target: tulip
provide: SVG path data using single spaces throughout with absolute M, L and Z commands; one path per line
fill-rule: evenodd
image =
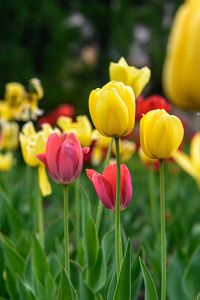
M 191 142 L 190 149 L 190 156 L 186 155 L 186 154 L 180 151 L 177 151 L 174 155 L 173 157 L 176 162 L 190 175 L 195 179 L 198 185 L 199 189 L 200 189 L 200 132 L 197 132 L 193 137 Z
M 92 137 L 92 127 L 90 122 L 87 116 L 86 115 L 82 115 L 77 117 L 76 118 L 76 122 L 73 122 L 72 118 L 62 116 L 58 118 L 57 123 L 57 125 L 61 128 L 63 132 L 68 134 L 72 132 L 75 134 L 79 141 L 82 147 L 90 146 L 91 145 Z
M 43 153 L 36 155 L 37 159 L 43 163 L 46 167 L 51 178 L 57 183 L 64 185 L 68 185 L 74 182 L 80 175 L 82 170 L 84 154 L 89 151 L 89 147 L 82 148 L 77 138 L 74 133 L 69 134 L 59 134 L 55 133 L 50 135 L 47 141 L 46 148 L 46 153 Z
M 99 198 L 104 206 L 108 209 L 112 211 L 115 211 L 116 207 L 116 184 L 117 172 L 117 168 L 116 164 L 109 164 L 104 170 L 102 175 L 91 169 L 87 169 L 86 171 L 88 176 L 91 180 Z M 132 188 L 131 177 L 128 168 L 123 163 L 120 168 L 121 170 L 121 179 L 120 202 L 120 210 L 124 210 L 129 204 L 131 200 L 132 196 Z
M 155 94 L 156 95 L 151 95 L 145 99 L 142 95 L 137 98 L 136 103 L 136 120 L 140 120 L 142 117 L 144 113 L 145 115 L 148 111 L 158 109 L 163 109 L 168 113 L 169 113 L 172 107 L 172 105 L 166 101 L 167 100 L 163 97 Z
M 14 122 L 3 122 L 1 125 L 1 134 L 0 145 L 0 149 L 9 150 L 15 150 L 18 148 L 19 142 L 19 136 L 18 138 L 19 132 L 19 127 L 18 123 Z
M 91 117 L 95 127 L 101 134 L 107 137 L 118 137 L 125 136 L 131 133 L 133 129 L 135 121 L 135 99 L 133 91 L 129 86 L 125 86 L 123 83 L 119 82 L 112 81 L 107 84 L 101 89 L 94 90 L 90 93 L 89 102 L 89 108 Z
M 0 152 L 0 171 L 9 171 L 11 169 L 13 161 L 13 157 L 11 152 L 6 152 L 8 153 L 2 154 Z
M 36 155 L 40 153 L 45 151 L 46 144 L 48 136 L 52 133 L 56 131 L 58 131 L 58 129 L 53 130 L 50 125 L 46 124 L 44 124 L 42 130 L 38 132 L 36 132 L 32 122 L 28 122 L 22 127 L 22 131 L 20 134 L 19 138 L 22 151 L 22 153 L 24 160 L 29 166 L 34 167 L 38 167 L 38 169 L 39 183 L 42 194 L 44 196 L 51 194 L 51 187 L 48 180 L 45 170 L 45 168 L 42 163 L 40 163 L 36 157 Z
M 176 14 L 171 30 L 168 43 L 166 57 L 164 63 L 162 80 L 164 92 L 170 101 L 180 108 L 197 111 L 200 111 L 200 74 L 199 70 L 200 62 L 200 55 L 199 57 L 200 49 L 199 45 L 200 25 L 200 0 L 188 0 L 181 5 Z
M 183 126 L 179 118 L 175 116 L 170 115 L 163 109 L 158 109 L 156 110 L 150 111 L 141 119 L 140 126 L 140 141 L 143 152 L 150 158 L 155 159 L 166 159 L 171 157 L 174 155 L 181 143 L 183 138 L 184 132 Z
M 125 84 L 126 85 L 131 86 L 135 95 L 136 99 L 141 93 L 144 88 L 149 81 L 150 79 L 151 73 L 148 67 L 143 67 L 142 69 L 138 69 L 133 66 L 129 66 L 124 58 L 123 57 L 117 62 L 119 63 L 115 63 L 111 62 L 109 68 L 110 80 L 113 81 L 119 81 Z

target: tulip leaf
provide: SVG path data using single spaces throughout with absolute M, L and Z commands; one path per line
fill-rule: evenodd
M 158 296 L 157 293 L 156 288 L 151 275 L 149 271 L 141 258 L 139 258 L 140 264 L 142 271 L 143 276 L 145 285 L 145 300 L 158 300 Z
M 56 291 L 56 286 L 53 278 L 51 274 L 49 272 L 46 277 L 45 284 L 45 289 L 46 299 L 50 300 L 54 300 L 54 296 Z
M 144 254 L 141 248 L 135 257 L 133 261 L 133 263 L 131 269 L 131 300 L 137 300 L 139 291 L 142 283 L 142 274 L 140 265 L 139 261 L 139 257 Z
M 184 271 L 186 269 L 188 258 L 187 260 L 186 254 L 185 254 L 180 250 L 178 250 L 174 255 L 170 263 L 167 274 L 167 292 L 169 299 L 173 299 L 190 300 L 191 298 L 187 296 L 187 295 L 184 290 L 181 278 L 183 277 Z M 177 278 L 181 279 L 177 281 Z
M 183 279 L 183 287 L 184 287 L 187 294 L 190 299 L 194 299 L 199 292 L 200 289 L 199 284 L 199 279 L 200 261 L 200 245 L 196 250 L 192 256 L 188 266 L 186 270 L 185 271 Z
M 88 281 L 87 281 L 89 285 L 92 289 L 94 293 L 95 293 L 101 289 L 104 285 L 106 280 L 106 264 L 102 249 L 101 247 L 99 250 L 98 258 L 96 264 L 89 270 L 88 271 Z
M 64 224 L 63 217 L 57 219 L 53 221 L 52 221 L 47 230 L 45 236 L 45 250 L 48 256 L 50 252 L 55 251 L 56 251 L 55 240 L 55 238 L 59 239 L 60 241 L 63 239 L 64 233 Z
M 14 276 L 12 272 L 8 269 L 10 268 L 5 267 L 5 277 L 6 289 L 11 299 L 20 300 L 18 290 L 17 292 L 16 281 L 16 276 Z
M 58 275 L 57 274 L 61 271 L 61 265 L 59 259 L 59 258 L 56 253 L 51 253 L 49 256 L 49 260 L 50 272 L 54 278 Z
M 4 267 L 4 262 L 3 251 L 1 245 L 0 246 L 0 280 L 1 294 L 2 296 L 6 295 L 6 292 L 5 281 L 3 277 Z
M 45 284 L 45 280 L 47 275 L 49 271 L 49 267 L 48 263 L 47 258 L 36 237 L 34 235 L 33 240 L 33 248 L 32 259 L 34 273 L 39 282 L 43 285 Z
M 115 230 L 113 229 L 111 230 L 105 234 L 102 240 L 102 247 L 106 261 L 107 264 L 109 260 L 111 255 L 114 250 L 115 240 Z
M 128 242 L 125 254 L 123 260 L 117 283 L 117 284 L 113 300 L 119 300 L 123 299 L 130 300 L 131 298 L 131 262 L 130 243 L 130 239 L 128 239 Z
M 8 268 L 9 268 L 15 278 L 17 273 L 21 276 L 23 275 L 24 270 L 24 266 L 25 262 L 23 258 L 20 255 L 14 248 L 8 238 L 4 237 L 1 233 L 0 238 L 6 264 Z
M 33 293 L 30 289 L 28 285 L 22 280 L 20 276 L 17 275 L 17 289 L 21 300 L 38 300 L 38 298 Z
M 111 279 L 108 291 L 107 300 L 113 300 L 114 295 L 116 287 L 117 281 L 117 274 L 116 270 L 115 270 Z
M 66 272 L 64 268 L 63 267 L 61 274 L 59 289 L 58 296 L 57 300 L 76 300 L 77 298 L 77 294 Z
M 0 190 L 0 195 L 3 200 L 3 204 L 6 212 L 6 215 L 8 219 L 9 225 L 11 229 L 11 236 L 13 241 L 16 242 L 19 237 L 21 233 L 22 228 L 23 228 L 21 219 L 20 218 L 12 204 L 12 203 L 7 195 L 1 188 Z
M 90 202 L 88 197 L 84 188 L 82 186 L 81 190 L 82 198 L 82 229 L 84 248 L 85 252 L 86 264 L 88 269 L 91 269 L 94 264 L 96 263 L 98 254 L 98 238 L 96 228 L 93 220 L 91 216 L 90 207 Z

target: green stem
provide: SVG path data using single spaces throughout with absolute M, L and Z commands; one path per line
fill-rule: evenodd
M 96 224 L 97 234 L 98 232 L 100 227 L 101 221 L 103 210 L 103 205 L 101 201 L 99 201 L 97 213 L 96 220 Z M 106 167 L 109 163 L 112 152 L 113 142 L 114 142 L 114 138 L 112 138 L 110 142 L 110 143 L 107 154 L 105 164 L 105 169 Z
M 80 200 L 79 196 L 80 198 L 79 189 L 79 179 L 77 179 L 74 184 L 75 184 L 75 198 L 76 214 L 76 235 L 75 237 L 76 241 L 77 257 L 78 259 L 79 255 L 79 251 L 80 235 Z
M 65 268 L 66 272 L 70 278 L 69 258 L 69 235 L 68 230 L 69 232 L 68 225 L 68 185 L 64 185 L 64 235 L 65 253 Z
M 37 204 L 38 220 L 38 227 L 40 238 L 40 243 L 42 248 L 44 249 L 44 226 L 43 209 L 43 200 L 39 185 L 39 180 L 38 182 L 38 199 Z
M 160 197 L 161 223 L 161 259 L 162 265 L 161 263 L 162 273 L 161 292 L 161 300 L 165 300 L 166 298 L 166 247 L 165 228 L 165 204 L 164 185 L 164 175 L 163 160 L 159 160 L 160 176 Z
M 115 224 L 115 243 L 116 259 L 117 273 L 117 277 L 119 277 L 120 270 L 122 261 L 122 251 L 121 238 L 120 219 L 120 162 L 119 143 L 119 138 L 115 138 L 116 153 L 117 171 L 117 175 L 116 194 L 116 205 Z
M 149 194 L 150 198 L 151 214 L 153 227 L 156 234 L 157 234 L 158 230 L 157 219 L 156 206 L 155 192 L 154 186 L 155 188 L 154 177 L 154 171 L 153 166 L 154 165 L 150 164 L 148 175 L 149 175 Z

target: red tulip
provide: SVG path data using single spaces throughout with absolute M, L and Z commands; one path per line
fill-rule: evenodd
M 117 169 L 116 164 L 110 164 L 104 170 L 102 175 L 91 169 L 87 169 L 86 171 L 88 176 L 91 180 L 99 198 L 105 207 L 110 210 L 115 211 L 116 205 L 116 187 Z M 131 177 L 128 168 L 123 164 L 120 166 L 121 170 L 121 177 L 120 200 L 120 210 L 124 210 L 129 204 L 131 200 L 132 196 L 132 188 Z
M 48 138 L 46 146 L 46 152 L 35 156 L 45 165 L 48 170 L 50 176 L 55 182 L 60 184 L 67 185 L 74 182 L 80 175 L 82 170 L 84 154 L 89 151 L 89 147 L 82 148 L 76 136 L 72 133 L 68 134 L 63 134 L 59 135 L 56 133 L 52 133 Z
M 142 97 L 144 96 L 139 96 L 136 101 L 136 120 L 140 120 L 142 117 L 142 115 L 147 113 L 148 111 L 158 109 L 162 109 L 162 108 L 168 113 L 169 113 L 172 107 L 172 105 L 168 103 L 164 97 L 154 94 L 156 95 L 152 95 L 146 98 Z

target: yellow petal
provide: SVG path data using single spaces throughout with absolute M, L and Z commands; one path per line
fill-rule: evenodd
M 45 196 L 50 195 L 52 192 L 51 186 L 48 180 L 47 174 L 46 173 L 45 166 L 43 164 L 39 164 L 38 169 L 38 175 L 39 185 L 42 195 Z
M 184 153 L 180 151 L 177 151 L 174 155 L 173 157 L 174 159 L 181 167 L 182 168 L 198 182 L 200 183 L 200 174 L 196 168 L 194 166 L 190 158 Z
M 194 136 L 191 142 L 190 151 L 191 158 L 194 166 L 196 166 L 197 169 L 199 169 L 199 174 L 200 172 L 200 132 L 197 132 Z
M 23 124 L 22 131 L 22 133 L 27 136 L 30 136 L 36 134 L 35 128 L 34 127 L 33 122 L 29 121 L 31 122 L 27 122 L 24 126 Z
M 149 81 L 151 76 L 151 72 L 149 68 L 147 67 L 143 67 L 143 68 L 139 70 L 137 68 L 137 75 L 132 79 L 131 86 L 134 92 L 136 98 L 140 95 L 142 91 Z
M 101 131 L 105 136 L 110 137 L 118 137 L 123 136 L 126 131 L 129 119 L 128 109 L 127 108 L 124 102 L 120 97 L 115 88 L 110 90 L 112 91 L 108 92 L 104 92 L 100 97 L 96 105 L 96 114 L 99 121 L 99 126 L 100 124 Z
M 101 130 L 98 118 L 97 119 L 96 108 L 97 102 L 99 98 L 101 93 L 101 89 L 97 88 L 99 89 L 94 90 L 90 93 L 89 100 L 89 109 L 92 120 L 94 125 L 99 132 L 103 135 L 102 131 Z

